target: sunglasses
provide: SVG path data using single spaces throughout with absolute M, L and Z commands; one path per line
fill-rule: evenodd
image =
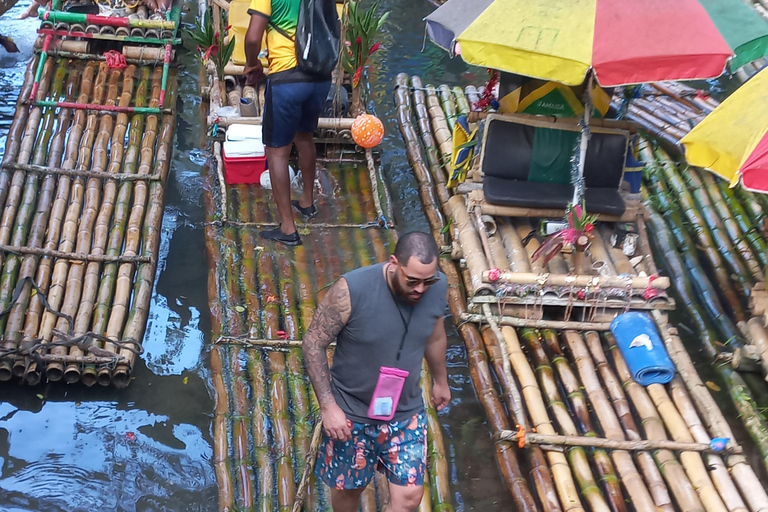
M 430 278 L 424 279 L 415 278 L 407 275 L 404 270 L 400 267 L 401 273 L 402 271 L 404 278 L 405 276 L 406 285 L 410 287 L 415 287 L 422 283 L 426 287 L 433 285 L 439 281 L 439 278 L 436 276 Z

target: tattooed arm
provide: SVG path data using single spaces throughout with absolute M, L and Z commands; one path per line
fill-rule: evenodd
M 326 350 L 349 320 L 351 305 L 347 281 L 341 277 L 329 290 L 318 307 L 314 317 L 305 335 L 302 345 L 303 360 L 321 408 L 322 422 L 327 434 L 333 439 L 345 441 L 351 437 L 351 432 L 345 414 L 336 403 L 331 386 L 331 379 Z

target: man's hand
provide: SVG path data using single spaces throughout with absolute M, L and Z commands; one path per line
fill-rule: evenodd
M 351 424 L 344 413 L 338 405 L 334 402 L 321 408 L 321 414 L 322 422 L 325 432 L 331 439 L 345 442 L 351 438 Z
M 441 382 L 436 381 L 433 383 L 432 396 L 432 404 L 439 412 L 449 404 L 451 397 L 450 389 L 446 379 Z
M 256 59 L 256 63 L 251 66 L 246 66 L 244 72 L 246 78 L 245 85 L 248 86 L 255 86 L 261 82 L 266 78 L 264 73 L 263 66 L 260 60 Z

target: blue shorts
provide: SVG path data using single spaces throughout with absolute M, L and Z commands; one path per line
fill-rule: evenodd
M 265 145 L 269 147 L 283 147 L 291 144 L 297 132 L 304 132 L 311 133 L 315 131 L 331 85 L 331 81 L 313 82 L 309 81 L 283 82 L 274 83 L 270 78 L 266 83 L 264 112 L 263 119 L 263 140 Z
M 350 440 L 343 442 L 333 440 L 324 435 L 318 454 L 316 469 L 317 476 L 330 487 L 341 490 L 358 489 L 364 487 L 373 479 L 375 469 L 381 471 L 392 484 L 403 486 L 423 486 L 426 466 L 426 419 L 425 412 L 420 412 L 408 419 L 376 425 L 356 423 L 352 423 L 352 436 Z

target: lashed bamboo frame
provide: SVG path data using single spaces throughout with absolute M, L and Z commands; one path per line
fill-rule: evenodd
M 768 505 L 765 492 L 754 473 L 737 454 L 726 455 L 727 460 L 733 459 L 739 474 L 732 469 L 730 477 L 718 461 L 718 455 L 707 454 L 711 476 L 700 471 L 701 467 L 691 451 L 686 451 L 680 456 L 686 471 L 669 449 L 657 449 L 651 452 L 643 451 L 636 453 L 636 460 L 653 498 L 652 509 L 671 511 L 673 507 L 667 487 L 681 510 L 723 510 L 723 506 L 732 511 L 746 510 L 744 503 L 748 501 L 750 510 L 765 510 Z M 718 411 L 709 427 L 716 435 L 733 436 L 725 423 L 718 424 L 722 416 L 689 361 L 685 364 L 678 356 L 674 356 L 675 351 L 685 354 L 678 339 L 667 346 L 691 394 L 690 398 L 678 379 L 666 390 L 659 386 L 651 390 L 656 403 L 632 380 L 617 351 L 613 351 L 616 368 L 644 423 L 648 438 L 666 442 L 665 426 L 675 432 L 676 442 L 695 440 L 699 449 L 709 449 L 708 437 L 699 420 L 692 415 L 689 404 L 691 399 L 700 400 L 697 404 L 705 418 L 712 411 Z M 609 391 L 613 407 L 624 432 L 619 432 L 613 425 L 614 437 L 609 438 L 610 443 L 627 443 L 620 438 L 638 441 L 642 439 L 629 411 L 627 399 L 611 367 L 606 362 L 599 335 L 587 332 L 586 345 L 572 325 L 565 335 L 590 398 L 602 403 L 604 408 L 607 401 L 600 384 L 594 385 L 599 378 Z M 411 138 L 409 97 L 398 92 L 407 85 L 407 78 L 399 75 L 395 94 L 401 130 L 406 141 L 409 159 L 420 185 L 431 181 L 416 149 L 410 151 Z M 530 368 L 524 354 L 517 351 L 515 329 L 494 327 L 498 319 L 489 314 L 489 303 L 494 302 L 494 298 L 478 302 L 486 312 L 471 319 L 481 321 L 485 315 L 491 327 L 485 333 L 498 332 L 492 337 L 503 336 L 511 344 L 510 359 L 514 353 L 519 363 L 515 375 L 520 379 L 524 394 L 536 379 L 522 377 Z M 471 331 L 460 323 L 460 329 L 471 353 L 478 349 L 473 343 Z M 442 243 L 443 225 L 430 219 L 430 226 L 437 240 Z M 662 336 L 670 340 L 676 339 L 664 333 L 668 325 L 659 311 L 654 311 L 662 331 Z M 509 372 L 500 364 L 495 366 L 500 382 L 508 381 Z M 653 261 L 648 257 L 641 264 L 646 272 L 657 272 Z M 649 460 L 650 452 L 658 459 L 665 481 L 661 481 L 655 464 Z M 510 409 L 519 417 L 513 392 L 508 401 Z M 651 255 L 647 239 L 641 239 L 643 255 Z M 479 397 L 489 392 L 482 386 L 477 388 Z M 470 320 L 466 312 L 458 312 L 459 319 Z M 605 411 L 600 423 L 611 420 Z M 457 294 L 451 297 L 459 304 L 462 297 Z M 446 274 L 456 276 L 455 270 L 445 269 Z M 673 402 L 676 410 L 673 415 L 670 406 Z M 562 485 L 568 481 L 555 478 Z M 525 398 L 535 399 L 535 393 Z M 454 311 L 458 304 L 451 303 Z M 544 431 L 537 427 L 538 435 Z M 487 344 L 489 352 L 493 344 Z

